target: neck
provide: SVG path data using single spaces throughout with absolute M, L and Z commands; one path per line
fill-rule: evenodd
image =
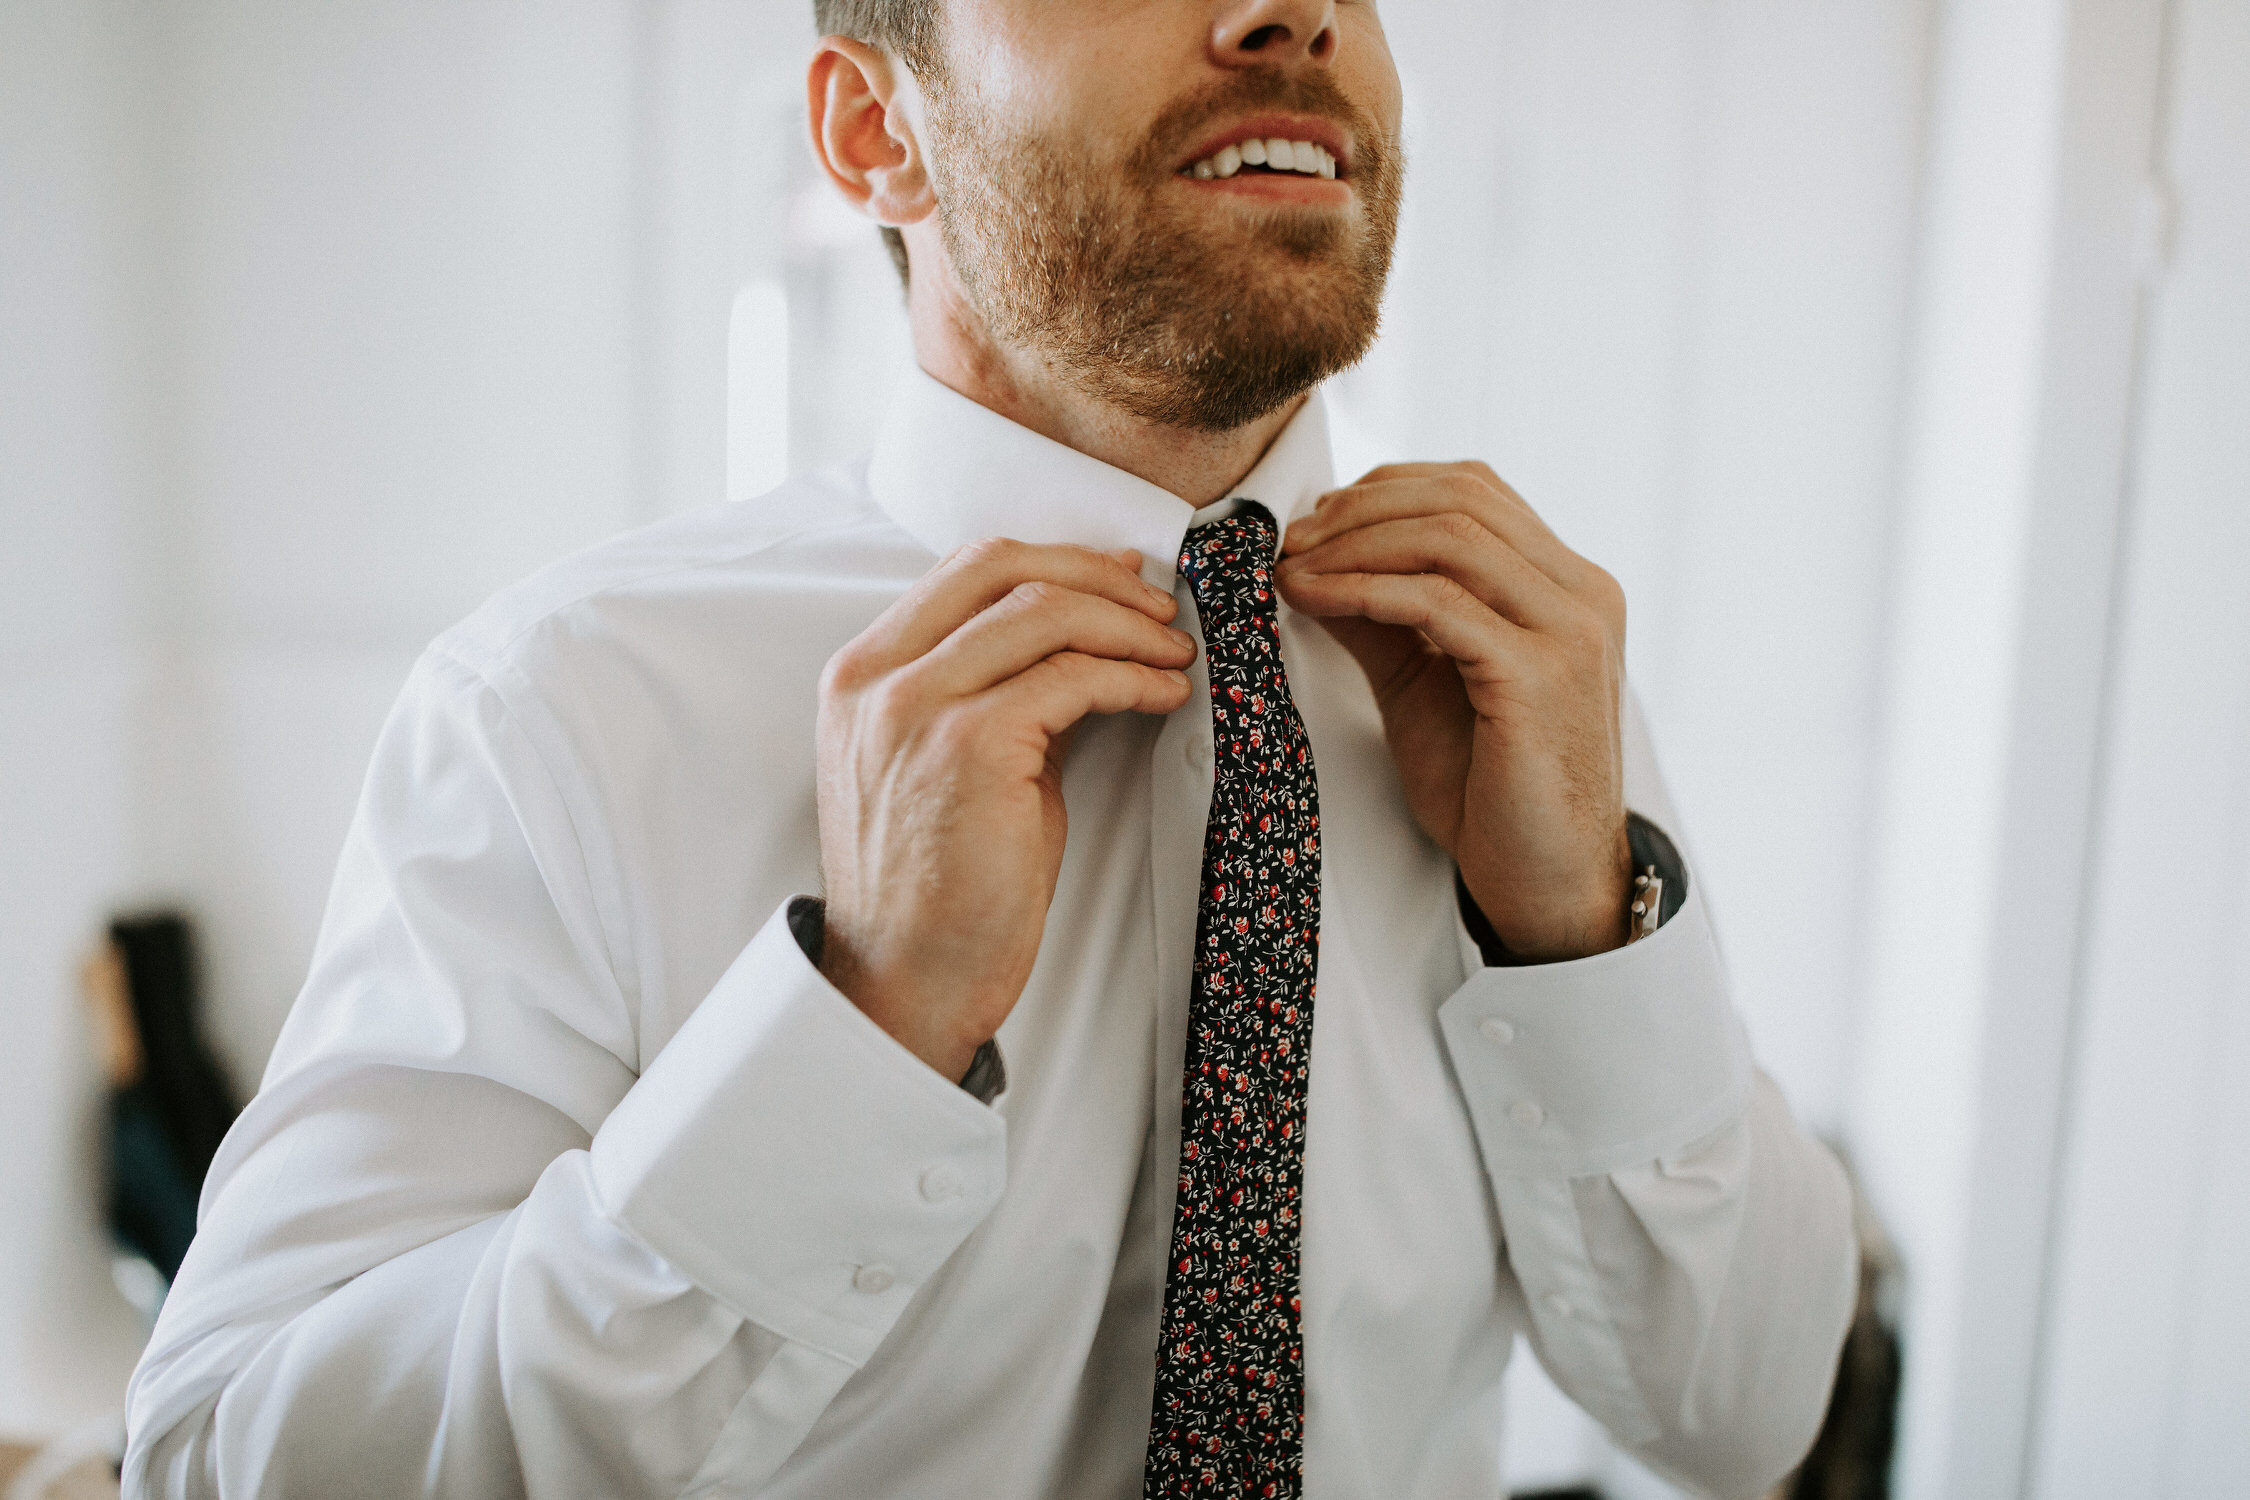
M 1306 398 L 1300 396 L 1268 415 L 1234 429 L 1209 433 L 1149 422 L 1083 392 L 1044 363 L 992 340 L 942 258 L 916 253 L 909 312 L 916 355 L 922 370 L 957 392 L 1031 430 L 1167 490 L 1193 508 L 1219 501 L 1252 469 Z

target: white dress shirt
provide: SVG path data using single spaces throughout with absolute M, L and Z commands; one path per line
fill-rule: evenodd
M 1069 843 L 1035 972 L 998 1039 L 1007 1085 L 989 1104 L 926 1067 L 825 982 L 789 931 L 789 902 L 820 887 L 814 787 L 815 689 L 824 662 L 950 548 L 986 534 L 1136 549 L 1194 617 L 1172 564 L 1196 512 L 1169 493 L 1030 432 L 917 374 L 868 462 L 618 538 L 505 592 L 429 648 L 380 738 L 309 974 L 261 1086 L 212 1167 L 195 1241 L 131 1388 L 128 1494 L 1129 1498 L 1140 1493 L 1178 1155 L 1183 1044 L 1211 763 L 1207 685 L 1166 719 L 1126 714 L 1085 723 L 1064 770 Z M 1574 963 L 1485 969 L 1460 920 L 1450 862 L 1413 824 L 1362 673 L 1314 621 L 1282 609 L 1282 655 L 1314 752 L 1325 835 L 1319 968 L 1304 1167 L 1305 1494 L 1317 1500 L 1498 1496 L 1502 1369 L 1521 1330 L 1560 1385 L 1652 1465 L 1721 1494 L 1756 1492 L 1799 1457 L 1818 1425 L 1853 1293 L 1855 1259 L 1842 1174 L 1751 1063 L 1696 880 L 1680 913 L 1644 942 Z M 1237 490 L 1288 520 L 1333 485 L 1325 417 L 1316 395 Z M 1679 838 L 1636 716 L 1626 778 L 1631 807 Z

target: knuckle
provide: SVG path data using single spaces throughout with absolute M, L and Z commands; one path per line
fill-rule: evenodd
M 866 691 L 867 706 L 875 720 L 892 724 L 911 722 L 921 711 L 923 696 L 919 680 L 912 671 L 900 671 L 889 674 Z
M 1594 606 L 1601 616 L 1605 626 L 1622 634 L 1627 612 L 1627 598 L 1622 583 L 1611 574 L 1597 565 L 1588 564 L 1590 571 L 1589 590 Z
M 1099 660 L 1079 651 L 1062 651 L 1048 658 L 1048 664 L 1060 681 L 1081 687 L 1098 676 L 1102 665 Z
M 1428 574 L 1425 593 L 1434 609 L 1448 613 L 1457 612 L 1478 602 L 1468 589 L 1457 580 L 1444 574 Z
M 984 537 L 969 541 L 955 548 L 947 560 L 964 567 L 974 569 L 1004 567 L 1015 555 L 1020 544 L 1003 537 Z
M 1053 609 L 1061 604 L 1067 591 L 1052 582 L 1041 580 L 1030 580 L 1017 584 L 1010 592 L 1010 599 L 1017 608 L 1035 612 Z
M 865 648 L 856 640 L 846 644 L 831 655 L 823 667 L 819 685 L 820 694 L 825 698 L 853 693 L 864 685 L 869 675 L 869 665 Z
M 1460 511 L 1447 511 L 1436 517 L 1436 524 L 1448 542 L 1457 545 L 1473 545 L 1487 535 L 1485 528 L 1472 516 Z
M 1593 572 L 1597 595 L 1604 607 L 1622 614 L 1626 607 L 1626 595 L 1622 583 L 1613 575 L 1598 566 L 1593 566 Z

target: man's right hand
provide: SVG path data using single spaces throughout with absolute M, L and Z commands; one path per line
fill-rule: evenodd
M 959 1080 L 1019 998 L 1037 956 L 1067 833 L 1059 770 L 1072 730 L 1087 714 L 1138 711 L 1165 715 L 1186 702 L 1193 638 L 1169 626 L 1177 602 L 1138 577 L 1139 555 L 993 539 L 957 549 L 829 661 L 821 682 L 818 727 L 818 811 L 827 907 L 821 972 L 886 1031 L 948 1078 Z

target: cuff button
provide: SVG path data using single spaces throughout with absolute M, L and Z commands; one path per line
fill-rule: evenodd
M 1506 1020 L 1496 1016 L 1486 1018 L 1479 1026 L 1480 1033 L 1489 1041 L 1498 1045 L 1508 1045 L 1516 1039 L 1516 1028 Z
M 852 1284 L 857 1291 L 871 1295 L 885 1292 L 893 1286 L 895 1280 L 894 1273 L 887 1267 L 880 1265 L 861 1266 L 854 1274 Z
M 933 1204 L 945 1203 L 959 1197 L 965 1187 L 961 1174 L 949 1165 L 940 1164 L 927 1169 L 920 1178 L 920 1191 L 924 1199 Z

